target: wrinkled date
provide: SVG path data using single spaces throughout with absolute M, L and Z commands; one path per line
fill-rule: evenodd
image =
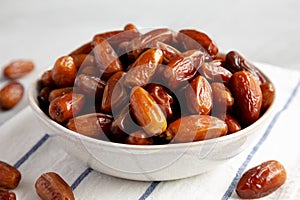
M 279 162 L 274 160 L 270 160 L 262 163 L 259 165 L 250 169 L 243 174 L 238 183 L 236 187 L 236 191 L 239 196 L 244 199 L 249 199 L 260 198 L 265 196 L 273 192 L 277 189 L 282 185 L 283 185 L 286 179 L 286 172 L 284 166 Z
M 191 50 L 180 54 L 180 55 L 169 62 L 164 71 L 163 77 L 167 83 L 170 89 L 174 89 L 180 86 L 181 85 L 188 83 L 186 82 L 188 81 L 194 77 L 197 71 L 201 66 L 204 60 L 203 52 L 202 52 L 198 50 Z
M 258 82 L 260 84 L 267 82 L 266 77 L 251 63 L 245 59 L 242 55 L 235 51 L 230 51 L 230 52 L 226 54 L 226 67 L 233 73 L 244 70 L 249 71 L 255 78 Z
M 180 34 L 183 45 L 187 50 L 195 49 L 199 48 L 199 44 L 200 44 L 203 49 L 213 58 L 218 54 L 218 48 L 213 40 L 206 34 L 202 32 L 195 30 L 190 29 L 186 29 L 184 30 L 180 30 Z M 194 44 L 197 43 L 199 43 L 198 44 Z
M 9 189 L 15 189 L 18 185 L 21 179 L 21 174 L 17 169 L 10 165 L 4 162 L 0 161 L 0 188 Z
M 0 109 L 8 110 L 11 109 L 19 103 L 23 97 L 24 93 L 24 88 L 22 84 L 18 82 L 14 81 L 12 81 L 5 85 L 0 91 Z
M 36 192 L 41 199 L 44 200 L 52 200 L 56 199 L 67 200 L 75 200 L 75 198 L 71 188 L 70 187 L 57 173 L 52 172 L 48 172 L 43 174 L 36 180 L 35 186 Z
M 79 133 L 86 136 L 98 139 L 106 140 L 106 134 L 108 134 L 110 130 L 110 128 L 112 121 L 112 116 L 100 113 L 90 113 L 92 114 L 81 115 L 70 119 L 67 124 L 66 127 L 71 130 Z
M 197 76 L 190 84 L 190 88 L 189 86 L 186 90 L 186 98 L 188 101 L 188 108 L 191 113 L 203 114 L 204 115 L 210 114 L 213 105 L 212 92 L 211 86 L 205 78 L 201 76 Z
M 16 196 L 14 192 L 8 191 L 0 188 L 0 200 L 16 200 Z
M 129 87 L 140 86 L 142 86 L 150 82 L 151 79 L 155 73 L 157 66 L 162 63 L 163 58 L 163 54 L 161 50 L 159 49 L 149 49 L 140 55 L 138 58 L 132 65 L 128 70 L 124 78 L 124 84 Z
M 100 37 L 95 37 L 93 41 L 94 48 L 93 50 L 95 58 L 99 71 L 103 73 L 102 76 L 104 78 L 108 78 L 113 74 L 118 71 L 121 71 L 123 68 L 121 63 L 115 51 L 112 47 L 104 38 Z
M 122 29 L 109 31 L 97 34 L 89 41 L 67 55 L 57 59 L 53 68 L 44 72 L 39 81 L 39 92 L 38 99 L 41 109 L 53 120 L 73 131 L 92 138 L 114 142 L 136 145 L 151 145 L 199 141 L 219 137 L 237 132 L 257 121 L 268 109 L 273 103 L 275 96 L 275 90 L 273 84 L 263 73 L 236 51 L 225 53 L 220 52 L 215 42 L 204 32 L 192 29 L 185 29 L 175 32 L 167 28 L 160 28 L 143 33 L 133 24 L 126 24 Z

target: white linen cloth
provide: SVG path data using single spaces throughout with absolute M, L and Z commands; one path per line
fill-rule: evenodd
M 287 171 L 287 179 L 285 184 L 273 193 L 262 199 L 300 199 L 300 151 L 299 146 L 300 82 L 300 71 L 286 69 L 267 65 L 261 70 L 272 79 L 276 88 L 277 98 L 275 111 L 270 122 L 263 132 L 252 145 L 240 154 L 212 171 L 189 178 L 179 180 L 162 182 L 144 182 L 125 180 L 100 173 L 93 170 L 69 155 L 59 146 L 52 139 L 42 128 L 29 107 L 26 108 L 0 126 L 0 159 L 18 168 L 22 174 L 22 178 L 18 187 L 14 190 L 19 200 L 30 200 L 39 199 L 33 186 L 36 180 L 42 173 L 53 171 L 61 175 L 72 187 L 76 199 L 85 200 L 114 199 L 196 199 L 214 200 L 238 199 L 235 190 L 236 183 L 242 174 L 248 169 L 268 160 L 275 159 L 282 163 Z

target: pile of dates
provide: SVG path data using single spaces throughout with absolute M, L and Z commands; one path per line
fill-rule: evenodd
M 260 118 L 272 103 L 275 93 L 273 85 L 265 75 L 236 51 L 231 51 L 225 54 L 220 52 L 214 41 L 205 33 L 197 30 L 187 29 L 176 32 L 166 28 L 155 29 L 142 34 L 133 24 L 127 24 L 123 30 L 118 30 L 96 34 L 93 39 L 70 53 L 57 59 L 52 69 L 45 71 L 39 79 L 39 93 L 38 98 L 41 109 L 52 119 L 58 123 L 80 134 L 97 139 L 129 144 L 144 145 L 191 142 L 219 137 L 236 132 L 250 125 Z

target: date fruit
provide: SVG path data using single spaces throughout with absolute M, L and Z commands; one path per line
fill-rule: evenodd
M 114 114 L 116 114 L 118 110 L 126 101 L 127 98 L 128 100 L 128 95 L 126 91 L 124 86 L 121 82 L 123 77 L 125 76 L 125 72 L 121 71 L 117 72 L 109 78 L 103 92 L 103 94 L 101 106 L 101 110 L 105 113 L 111 113 L 112 111 L 112 107 L 114 110 Z
M 16 200 L 16 196 L 15 193 L 10 191 L 6 190 L 0 188 L 0 200 Z
M 168 127 L 166 131 L 168 136 L 169 135 L 173 135 L 174 139 L 173 139 L 175 143 L 182 143 L 186 142 L 199 141 L 213 138 L 220 137 L 226 135 L 227 131 L 227 126 L 225 122 L 215 117 L 214 117 L 207 115 L 190 115 L 188 116 L 182 117 L 171 123 Z
M 102 78 L 106 79 L 116 72 L 121 71 L 123 68 L 117 54 L 110 44 L 103 38 L 101 37 L 94 37 L 93 44 L 95 46 L 93 50 L 94 55 L 97 66 L 99 70 L 102 74 Z
M 198 49 L 198 45 L 195 45 L 194 42 L 190 42 L 193 41 L 195 41 L 203 47 L 210 56 L 215 57 L 218 53 L 218 48 L 213 40 L 206 34 L 202 32 L 195 30 L 190 29 L 186 29 L 184 30 L 180 30 L 179 34 L 180 33 L 183 34 L 189 37 L 189 39 L 183 39 L 182 41 L 184 46 L 186 50 Z
M 146 89 L 149 93 L 155 100 L 158 103 L 165 115 L 168 120 L 176 118 L 175 117 L 175 103 L 176 103 L 171 93 L 168 89 L 163 86 L 159 84 L 151 83 L 146 86 Z
M 211 61 L 213 62 L 204 63 L 200 69 L 199 70 L 200 74 L 204 76 L 208 81 L 219 82 L 221 82 L 228 86 L 229 81 L 232 75 L 232 73 L 225 68 L 219 65 L 221 64 L 218 60 L 217 62 Z
M 66 87 L 64 88 L 60 88 L 52 90 L 49 94 L 48 98 L 48 102 L 50 102 L 54 100 L 56 98 L 64 95 L 68 93 L 70 93 L 74 91 L 74 88 L 72 87 Z
M 262 103 L 261 112 L 264 113 L 270 106 L 274 100 L 275 96 L 275 89 L 272 83 L 266 82 L 268 83 L 264 83 L 260 85 L 260 86 L 262 93 Z
M 164 71 L 163 77 L 170 89 L 174 89 L 179 87 L 179 86 L 184 84 L 192 78 L 194 77 L 198 69 L 200 68 L 204 61 L 204 56 L 202 52 L 198 50 L 192 50 L 181 53 L 180 55 L 169 62 Z
M 149 137 L 144 131 L 140 130 L 137 131 L 132 133 L 125 139 L 125 143 L 127 144 L 138 145 L 152 145 L 153 143 L 153 138 Z
M 226 65 L 227 69 L 233 73 L 244 70 L 248 71 L 252 74 L 259 84 L 260 85 L 266 82 L 268 82 L 267 81 L 264 75 L 251 63 L 245 59 L 242 55 L 235 51 L 230 51 L 230 52 L 226 54 Z
M 141 87 L 137 86 L 132 89 L 130 96 L 130 104 L 132 111 L 132 112 L 140 126 L 142 127 L 149 136 L 159 135 L 165 131 L 167 126 L 167 122 L 164 114 L 160 107 L 149 93 L 144 89 Z
M 0 161 L 0 188 L 9 189 L 15 189 L 18 185 L 21 179 L 21 174 L 19 170 L 12 166 L 2 161 Z
M 159 49 L 149 49 L 140 55 L 137 59 L 128 70 L 124 78 L 124 85 L 131 88 L 135 86 L 142 86 L 150 82 L 151 79 L 154 75 L 158 65 L 162 63 L 163 58 L 163 54 L 161 50 Z
M 77 114 L 79 113 L 83 106 L 84 105 L 85 97 L 83 94 L 72 93 L 68 93 L 58 98 L 57 98 L 50 102 L 49 109 L 49 114 L 51 118 L 57 122 L 62 123 L 67 121 L 72 118 Z
M 97 139 L 101 139 L 103 140 L 107 139 L 106 134 L 109 134 L 111 124 L 113 119 L 112 116 L 100 113 L 90 113 L 92 114 L 81 115 L 70 119 L 67 124 L 66 127 L 71 130 L 79 133 L 83 135 Z
M 59 87 L 69 87 L 73 86 L 77 73 L 77 68 L 72 57 L 70 56 L 63 56 L 59 58 L 58 58 L 54 65 L 53 69 L 52 70 L 52 78 L 54 82 L 55 85 Z
M 230 85 L 231 91 L 235 101 L 234 105 L 235 107 L 235 113 L 238 117 L 243 126 L 247 126 L 255 122 L 259 117 L 262 104 L 262 93 L 259 85 L 257 81 L 251 73 L 247 71 L 241 71 L 234 73 L 230 80 Z
M 36 181 L 35 186 L 36 192 L 41 199 L 44 200 L 52 200 L 56 199 L 63 200 L 75 200 L 75 198 L 71 188 L 70 187 L 57 173 L 53 172 L 49 172 L 42 174 Z
M 216 82 L 212 82 L 214 83 L 211 83 L 212 92 L 213 100 L 213 107 L 214 111 L 226 113 L 228 109 L 229 110 L 230 110 L 234 103 L 234 99 L 229 89 L 222 83 Z
M 20 78 L 28 74 L 32 71 L 34 70 L 34 64 L 32 61 L 26 60 L 16 60 L 10 63 L 4 68 L 3 72 L 4 76 L 10 79 L 15 79 Z
M 257 166 L 250 169 L 244 173 L 237 184 L 236 189 L 238 196 L 244 199 L 251 199 L 260 198 L 270 194 L 280 187 L 282 185 L 283 185 L 286 179 L 286 170 L 282 164 L 275 160 L 270 160 L 265 162 L 264 162 Z
M 22 84 L 18 82 L 15 81 L 11 81 L 3 87 L 0 91 L 0 109 L 7 110 L 11 109 L 19 103 L 23 97 L 24 93 L 24 88 Z
M 218 118 L 226 122 L 228 129 L 228 133 L 226 134 L 231 134 L 241 130 L 241 126 L 238 121 L 238 120 L 233 117 L 233 116 L 228 113 L 224 113 L 217 115 Z
M 213 104 L 213 100 L 212 91 L 211 87 L 209 83 L 203 76 L 199 75 L 194 79 L 192 81 L 187 89 L 185 94 L 186 96 L 189 111 L 192 113 L 196 114 L 201 114 L 205 115 L 210 114 Z

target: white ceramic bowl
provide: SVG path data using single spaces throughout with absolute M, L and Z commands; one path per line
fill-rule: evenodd
M 39 108 L 37 97 L 38 93 L 37 88 L 37 79 L 31 86 L 29 90 L 29 101 L 30 105 L 38 119 L 44 126 L 46 132 L 53 136 L 52 139 L 56 140 L 66 151 L 88 165 L 95 170 L 110 175 L 127 179 L 145 181 L 171 180 L 184 178 L 196 175 L 213 169 L 237 155 L 250 145 L 255 139 L 261 135 L 264 128 L 268 123 L 271 117 L 275 102 L 273 102 L 269 109 L 255 123 L 240 131 L 230 135 L 198 142 L 162 145 L 151 145 L 145 146 L 122 144 L 99 140 L 87 137 L 74 132 L 66 128 L 52 120 Z

